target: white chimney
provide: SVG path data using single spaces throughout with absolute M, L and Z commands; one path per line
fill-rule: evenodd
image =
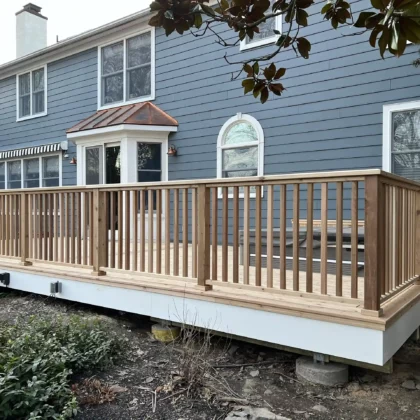
M 24 5 L 22 10 L 16 13 L 16 59 L 46 47 L 47 45 L 47 18 L 41 14 L 41 8 L 31 3 Z

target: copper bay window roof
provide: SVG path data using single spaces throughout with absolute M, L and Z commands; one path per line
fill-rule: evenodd
M 89 117 L 83 120 L 71 128 L 67 130 L 67 134 L 90 130 L 104 128 L 113 126 L 124 125 L 155 126 L 169 126 L 174 127 L 178 126 L 178 122 L 172 117 L 150 102 L 127 105 L 98 111 Z

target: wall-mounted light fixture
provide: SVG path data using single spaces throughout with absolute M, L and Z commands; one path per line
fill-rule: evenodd
M 69 163 L 69 164 L 74 165 L 78 164 L 77 163 L 77 159 L 73 156 Z
M 177 152 L 178 154 L 176 147 L 173 145 L 171 145 L 168 150 L 168 156 L 177 156 Z

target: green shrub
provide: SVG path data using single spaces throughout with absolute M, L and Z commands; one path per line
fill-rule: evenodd
M 75 316 L 70 318 L 42 319 L 33 316 L 29 320 L 19 320 L 15 325 L 0 325 L 0 419 L 66 419 L 76 414 L 77 402 L 71 391 L 69 381 L 72 374 L 88 370 L 103 368 L 113 362 L 113 358 L 120 348 L 116 336 L 103 327 L 98 320 L 90 321 Z

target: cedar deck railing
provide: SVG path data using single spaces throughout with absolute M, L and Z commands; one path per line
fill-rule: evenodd
M 142 184 L 50 188 L 0 191 L 0 256 L 18 259 L 26 266 L 36 261 L 89 268 L 97 275 L 105 275 L 107 271 L 131 273 L 153 273 L 169 278 L 178 278 L 193 281 L 206 291 L 216 284 L 236 288 L 238 293 L 253 291 L 268 293 L 305 294 L 321 297 L 360 300 L 365 310 L 379 313 L 384 302 L 418 279 L 420 272 L 420 184 L 377 170 L 367 170 L 213 180 L 182 181 Z M 153 277 L 143 276 L 153 282 Z

